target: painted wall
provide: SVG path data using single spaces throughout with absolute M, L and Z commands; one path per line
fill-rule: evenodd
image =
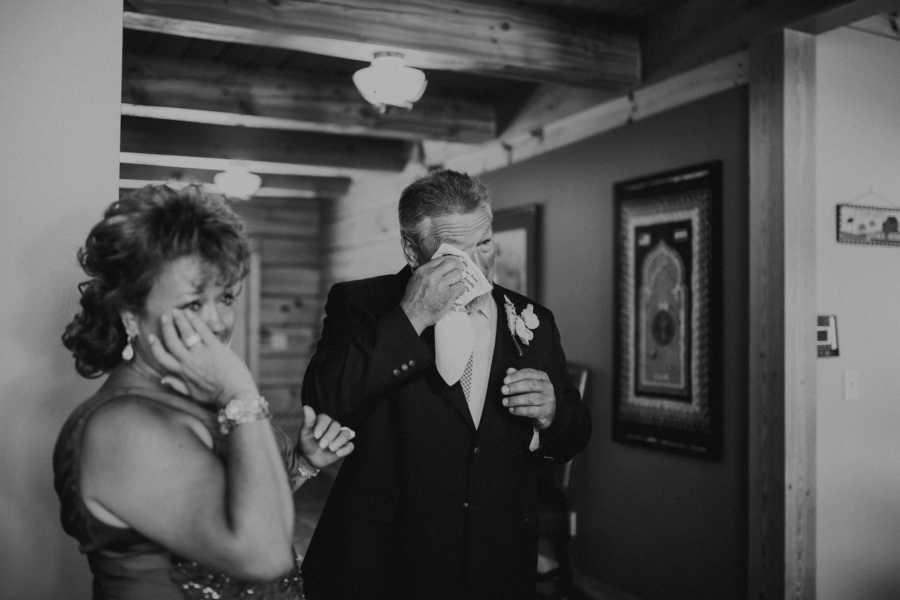
M 745 574 L 747 456 L 746 452 L 747 238 L 747 146 L 745 89 L 732 90 L 481 177 L 491 190 L 497 209 L 531 203 L 544 204 L 543 300 L 555 313 L 569 359 L 589 365 L 594 378 L 589 397 L 595 432 L 588 449 L 576 466 L 579 536 L 577 540 L 577 566 L 588 575 L 647 600 L 658 598 L 727 599 L 743 597 Z M 714 159 L 723 160 L 724 195 L 722 203 L 724 322 L 722 336 L 724 425 L 724 454 L 719 462 L 708 462 L 612 442 L 611 437 L 611 410 L 613 359 L 613 182 Z
M 817 260 L 817 292 L 818 314 L 837 314 L 840 356 L 817 360 L 817 588 L 819 600 L 874 600 L 900 597 L 900 404 L 899 352 L 900 314 L 896 308 L 900 292 L 900 247 L 839 245 L 835 239 L 835 206 L 839 203 L 893 206 L 900 211 L 900 42 L 849 29 L 840 29 L 817 38 Z M 844 398 L 844 374 L 851 370 L 859 374 L 859 398 Z
M 76 283 L 81 279 L 74 252 L 105 205 L 115 200 L 118 162 L 121 35 L 121 4 L 104 0 L 49 0 L 40 2 L 1 2 L 0 9 L 0 178 L 3 182 L 0 275 L 4 290 L 0 297 L 0 552 L 0 597 L 19 600 L 55 598 L 89 598 L 90 584 L 87 563 L 78 553 L 74 541 L 63 534 L 58 520 L 58 504 L 52 488 L 51 453 L 56 434 L 68 412 L 97 386 L 76 376 L 72 360 L 59 341 L 62 329 L 77 309 Z

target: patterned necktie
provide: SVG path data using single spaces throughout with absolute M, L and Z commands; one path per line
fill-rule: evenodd
M 470 355 L 462 375 L 460 379 L 460 383 L 464 392 L 467 401 L 470 400 L 472 384 L 473 365 L 474 357 L 474 350 Z

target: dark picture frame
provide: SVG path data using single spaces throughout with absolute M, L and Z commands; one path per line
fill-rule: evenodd
M 542 254 L 541 243 L 542 207 L 539 203 L 511 208 L 496 210 L 493 214 L 493 240 L 496 247 L 495 282 L 502 286 L 525 295 L 534 300 L 540 301 L 541 286 L 540 277 Z
M 720 220 L 722 162 L 715 161 L 622 182 L 614 185 L 615 209 L 615 385 L 613 419 L 613 440 L 712 459 L 720 457 L 722 440 L 720 377 L 721 286 L 719 277 L 721 249 Z

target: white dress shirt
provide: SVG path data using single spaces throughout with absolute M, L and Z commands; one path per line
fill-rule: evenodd
M 470 412 L 476 427 L 480 425 L 490 374 L 495 343 L 497 320 L 497 306 L 489 293 L 472 301 L 469 306 L 470 310 L 468 314 L 474 335 L 473 352 L 473 363 L 470 394 L 467 400 Z
M 469 306 L 469 316 L 474 334 L 473 353 L 473 365 L 470 396 L 467 401 L 471 415 L 477 430 L 482 415 L 488 386 L 496 337 L 497 319 L 497 305 L 489 293 L 472 301 Z M 533 452 L 540 447 L 540 440 L 538 430 L 534 428 L 533 435 L 528 449 Z

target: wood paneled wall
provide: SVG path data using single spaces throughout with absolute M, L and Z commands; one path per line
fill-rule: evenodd
M 319 333 L 322 302 L 321 277 L 321 208 L 326 201 L 304 199 L 256 198 L 246 202 L 235 202 L 231 204 L 246 222 L 248 232 L 259 255 L 258 380 L 262 394 L 267 398 L 278 422 L 288 433 L 295 436 L 301 408 L 300 389 L 304 373 Z
M 402 174 L 383 173 L 355 179 L 343 197 L 323 204 L 323 260 L 322 265 L 323 289 L 326 294 L 331 285 L 336 282 L 396 272 L 405 264 L 401 250 L 397 212 L 397 202 L 404 187 L 427 172 L 422 165 L 411 163 Z

